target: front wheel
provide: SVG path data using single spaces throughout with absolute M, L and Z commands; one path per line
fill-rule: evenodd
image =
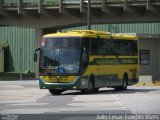
M 64 91 L 60 90 L 57 90 L 49 89 L 49 92 L 53 95 L 59 95 Z
M 88 88 L 80 91 L 83 93 L 91 93 L 95 92 L 95 86 L 93 80 L 89 80 L 88 83 Z

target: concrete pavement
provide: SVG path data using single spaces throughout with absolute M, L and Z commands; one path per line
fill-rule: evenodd
M 32 81 L 0 81 L 0 114 L 68 114 L 72 115 L 73 114 L 91 114 L 95 115 L 100 114 L 160 114 L 160 86 L 134 86 L 128 87 L 128 91 L 114 91 L 113 89 L 105 88 L 100 89 L 99 93 L 91 94 L 82 94 L 78 91 L 65 91 L 62 95 L 58 96 L 54 96 L 49 93 L 48 90 L 40 90 L 38 86 L 38 81 Z

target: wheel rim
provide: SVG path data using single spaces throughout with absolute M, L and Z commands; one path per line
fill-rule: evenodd
M 124 79 L 123 85 L 124 89 L 127 88 L 127 84 L 126 77 Z
M 92 82 L 90 80 L 88 83 L 88 89 L 91 90 L 92 90 L 93 86 Z

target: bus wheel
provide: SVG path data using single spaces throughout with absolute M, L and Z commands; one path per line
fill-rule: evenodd
M 97 92 L 99 91 L 99 88 L 95 88 L 94 91 Z
M 57 90 L 49 89 L 49 92 L 53 95 L 59 95 L 64 91 L 60 90 Z
M 123 81 L 122 90 L 127 90 L 128 81 L 128 77 L 126 76 L 124 76 Z
M 92 81 L 90 80 L 89 79 L 88 86 L 88 90 L 92 92 L 94 89 L 94 85 Z
M 122 86 L 119 86 L 115 87 L 115 90 L 127 90 L 128 81 L 128 77 L 125 75 L 123 79 L 123 81 Z
M 83 93 L 90 93 L 95 92 L 95 89 L 93 80 L 89 80 L 88 83 L 88 88 L 80 91 Z

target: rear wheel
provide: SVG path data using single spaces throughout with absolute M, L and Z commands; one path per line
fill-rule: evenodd
M 126 74 L 123 79 L 123 81 L 122 86 L 119 86 L 115 87 L 115 90 L 127 90 L 128 80 L 128 78 Z
M 94 85 L 93 81 L 89 80 L 88 85 L 88 92 L 94 92 Z
M 64 91 L 60 90 L 57 90 L 49 89 L 49 92 L 53 95 L 59 95 Z
M 122 88 L 122 90 L 127 90 L 128 81 L 128 77 L 126 76 L 124 76 Z
M 99 88 L 95 88 L 94 91 L 97 92 L 99 91 Z

